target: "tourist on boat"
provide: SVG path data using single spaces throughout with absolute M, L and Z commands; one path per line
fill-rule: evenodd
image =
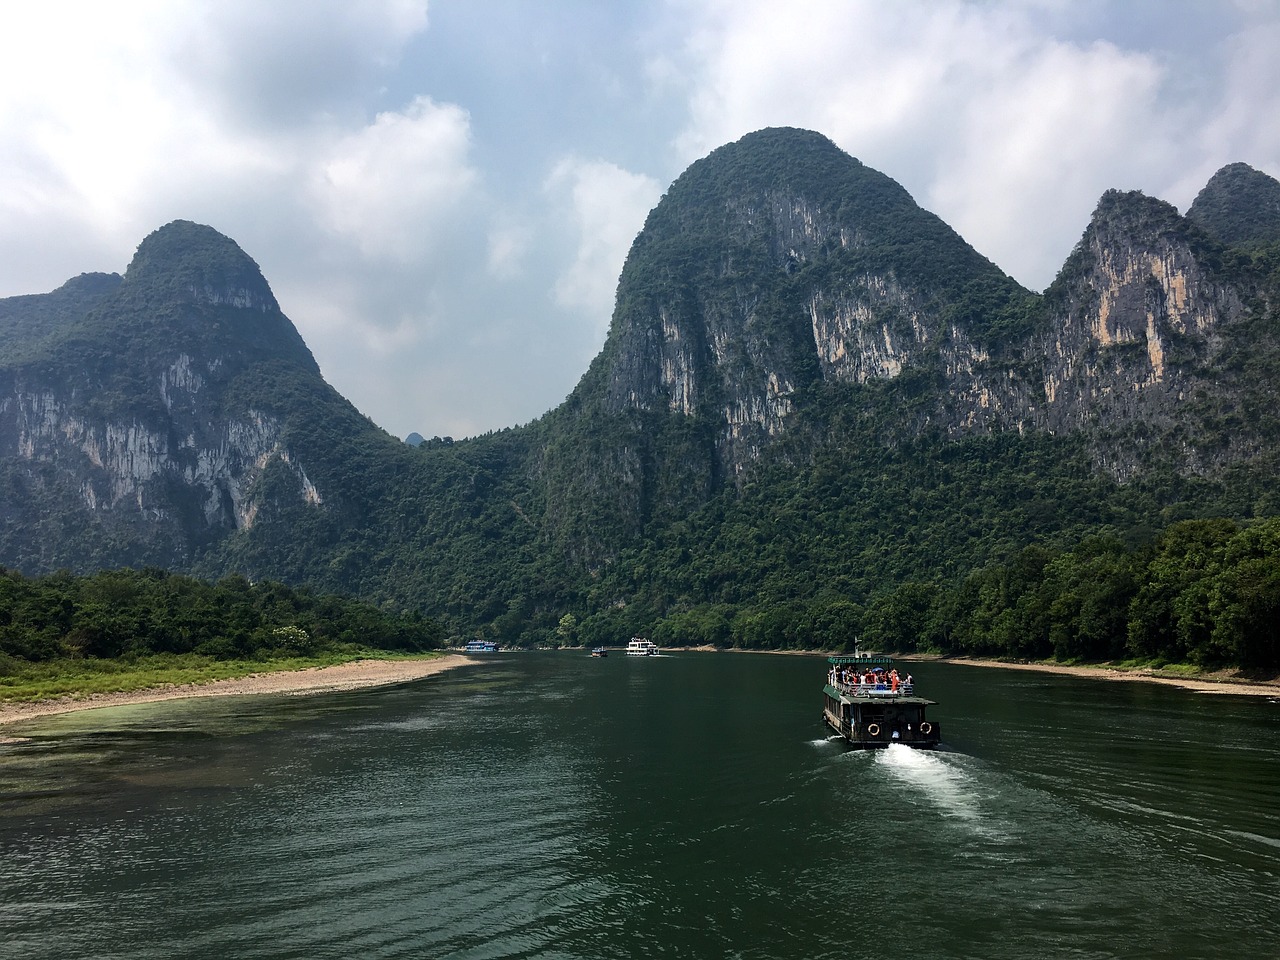
M 895 667 L 889 674 L 891 692 L 897 693 L 899 683 L 899 676 Z

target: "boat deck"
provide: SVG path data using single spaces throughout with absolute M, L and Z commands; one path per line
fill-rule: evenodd
M 910 690 L 900 689 L 896 692 L 888 690 L 860 690 L 840 685 L 829 685 L 823 691 L 834 698 L 841 699 L 851 703 L 868 704 L 868 703 L 907 704 L 923 706 L 935 705 L 938 702 L 914 695 Z

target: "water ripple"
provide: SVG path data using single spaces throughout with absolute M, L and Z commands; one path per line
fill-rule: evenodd
M 820 660 L 689 654 L 652 664 L 515 656 L 409 688 L 335 698 L 333 713 L 305 703 L 217 708 L 205 729 L 196 710 L 174 715 L 184 735 L 161 737 L 143 713 L 110 736 L 83 737 L 74 728 L 8 751 L 0 785 L 0 819 L 0 954 L 44 958 L 549 958 L 591 960 L 638 957 L 835 958 L 908 954 L 934 958 L 1266 956 L 1280 937 L 1280 760 L 1271 708 L 1181 698 L 1166 691 L 983 675 L 938 667 L 929 684 L 943 702 L 951 751 L 854 751 L 822 736 L 813 701 Z M 860 935 L 859 918 L 873 917 L 879 936 Z

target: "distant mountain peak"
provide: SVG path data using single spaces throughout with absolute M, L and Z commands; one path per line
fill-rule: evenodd
M 154 288 L 186 301 L 238 307 L 276 313 L 280 308 L 257 264 L 232 240 L 211 227 L 184 220 L 175 220 L 153 232 L 141 242 L 124 276 L 124 288 L 136 291 Z
M 112 292 L 118 287 L 122 280 L 121 276 L 116 273 L 88 272 L 69 279 L 54 292 L 71 293 L 90 296 Z
M 1280 181 L 1244 163 L 1238 162 L 1223 167 L 1214 175 L 1196 197 L 1187 213 L 1188 218 L 1229 246 L 1253 247 L 1280 242 Z
M 751 133 L 690 165 L 651 212 L 624 265 L 606 349 L 577 392 L 581 401 L 601 397 L 609 410 L 660 410 L 711 419 L 728 439 L 735 472 L 767 439 L 780 433 L 798 395 L 819 381 L 862 383 L 896 373 L 921 350 L 951 335 L 984 343 L 1009 339 L 1005 327 L 1023 324 L 1028 294 L 935 215 L 920 207 L 900 183 L 853 158 L 822 134 L 791 128 L 769 128 Z

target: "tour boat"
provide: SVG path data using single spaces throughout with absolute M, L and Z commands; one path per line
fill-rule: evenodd
M 607 657 L 607 649 L 602 647 L 591 648 L 590 657 L 601 658 Z
M 909 676 L 898 672 L 889 657 L 855 651 L 852 656 L 833 656 L 828 658 L 827 681 L 824 691 L 823 721 L 850 744 L 866 748 L 883 748 L 896 743 L 919 748 L 932 748 L 940 743 L 940 725 L 926 718 L 926 708 L 937 703 L 917 696 Z
M 625 651 L 626 655 L 631 656 L 657 656 L 659 653 L 659 648 L 649 640 L 638 637 L 633 637 L 629 642 Z
M 467 643 L 464 648 L 464 652 L 498 652 L 498 646 L 494 641 L 472 640 Z

